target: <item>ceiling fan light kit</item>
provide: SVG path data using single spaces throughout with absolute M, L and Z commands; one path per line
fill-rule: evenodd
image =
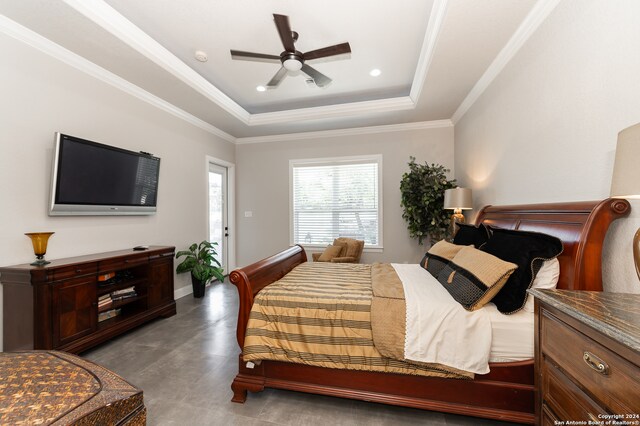
M 279 35 L 285 50 L 279 56 L 266 54 L 234 50 L 230 50 L 232 59 L 276 63 L 280 62 L 281 67 L 267 84 L 266 87 L 271 89 L 277 87 L 282 81 L 286 75 L 290 73 L 294 75 L 297 71 L 301 71 L 309 77 L 319 87 L 325 87 L 331 83 L 331 79 L 306 63 L 306 61 L 344 54 L 351 53 L 351 49 L 349 43 L 343 43 L 303 53 L 296 50 L 294 44 L 298 38 L 298 33 L 291 30 L 288 16 L 282 15 L 274 14 L 274 21 Z

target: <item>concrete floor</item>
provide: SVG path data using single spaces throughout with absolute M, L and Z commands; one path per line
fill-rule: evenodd
M 367 425 L 508 425 L 505 423 L 345 399 L 270 389 L 254 394 L 250 392 L 246 404 L 232 403 L 230 385 L 237 371 L 237 357 L 239 350 L 235 337 L 238 303 L 236 288 L 228 283 L 209 286 L 204 299 L 195 299 L 190 295 L 177 300 L 178 315 L 152 322 L 82 354 L 86 358 L 102 365 L 119 374 L 134 385 L 143 389 L 149 425 Z

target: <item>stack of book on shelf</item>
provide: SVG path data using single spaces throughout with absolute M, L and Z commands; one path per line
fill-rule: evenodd
M 106 294 L 101 296 L 98 298 L 98 310 L 99 312 L 103 312 L 110 309 L 112 307 L 113 303 L 112 299 L 110 294 Z
M 110 293 L 111 298 L 113 301 L 117 301 L 122 300 L 127 298 L 136 297 L 137 293 L 134 286 L 132 286 L 120 290 L 116 290 Z
M 121 308 L 113 309 L 114 302 L 118 302 L 133 297 L 137 297 L 137 293 L 134 286 L 133 286 L 122 289 L 113 291 L 113 292 L 103 295 L 98 298 L 98 322 L 103 321 L 115 317 L 121 313 Z
M 118 316 L 121 312 L 121 308 L 116 308 L 118 309 L 113 309 L 98 313 L 98 322 L 104 321 L 111 318 Z

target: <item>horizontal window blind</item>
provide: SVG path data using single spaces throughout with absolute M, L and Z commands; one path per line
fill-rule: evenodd
M 347 237 L 364 240 L 366 246 L 379 246 L 379 193 L 378 182 L 379 164 L 376 159 L 365 161 L 359 161 L 351 163 L 309 164 L 293 164 L 292 171 L 293 242 L 298 244 L 319 245 L 329 245 L 338 237 Z

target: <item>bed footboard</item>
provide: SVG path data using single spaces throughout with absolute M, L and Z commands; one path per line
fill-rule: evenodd
M 239 295 L 239 310 L 237 328 L 237 340 L 241 349 L 244 345 L 245 333 L 250 313 L 254 300 L 254 296 L 263 288 L 281 278 L 296 266 L 307 261 L 307 257 L 303 248 L 299 245 L 295 245 L 279 253 L 242 268 L 234 270 L 229 276 L 230 281 L 237 287 Z

